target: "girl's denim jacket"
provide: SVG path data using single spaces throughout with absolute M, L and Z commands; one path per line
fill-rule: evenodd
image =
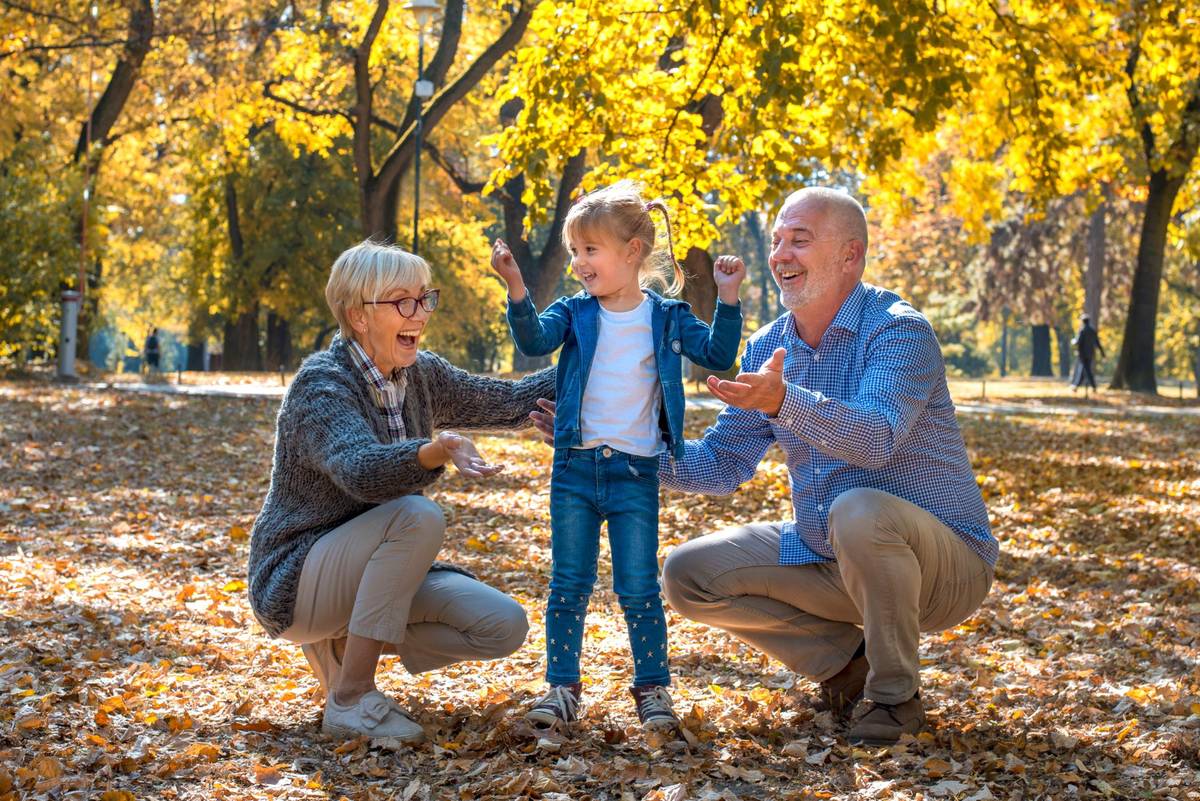
M 585 291 L 573 296 L 558 299 L 539 315 L 529 295 L 519 303 L 509 302 L 507 312 L 508 324 L 517 347 L 525 356 L 547 356 L 561 345 L 556 378 L 557 392 L 554 441 L 555 447 L 582 447 L 581 418 L 582 401 L 597 343 L 599 327 L 599 302 Z M 711 328 L 696 317 L 686 302 L 664 298 L 650 291 L 644 291 L 652 305 L 652 326 L 653 344 L 662 396 L 660 427 L 670 456 L 681 459 L 683 453 L 684 398 L 681 355 L 709 370 L 722 371 L 732 367 L 737 357 L 742 325 L 741 305 L 727 305 L 718 300 Z

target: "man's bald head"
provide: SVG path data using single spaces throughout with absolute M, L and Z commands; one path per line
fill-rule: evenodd
M 848 240 L 852 239 L 861 242 L 862 246 L 864 265 L 868 243 L 868 231 L 865 213 L 860 203 L 846 192 L 826 187 L 807 187 L 792 193 L 786 198 L 779 212 L 781 219 L 789 208 L 802 205 L 808 211 L 817 214 L 822 220 L 824 226 L 828 226 L 829 233 Z

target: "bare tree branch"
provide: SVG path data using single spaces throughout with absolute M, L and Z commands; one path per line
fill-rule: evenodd
M 72 19 L 66 16 L 42 9 L 36 9 L 32 6 L 7 0 L 0 0 L 0 7 L 48 20 L 60 22 L 75 28 L 82 29 L 86 27 L 86 23 L 78 20 Z
M 1141 52 L 1141 41 L 1139 37 L 1132 44 L 1125 66 L 1125 72 L 1129 80 L 1127 95 L 1135 122 L 1142 114 L 1142 106 L 1135 77 L 1136 68 Z M 1139 130 L 1148 164 L 1153 160 L 1156 145 L 1153 131 L 1148 120 L 1144 118 Z
M 370 53 L 389 8 L 389 0 L 378 0 L 375 11 L 362 40 L 354 51 L 354 75 L 356 95 L 356 104 L 353 117 L 354 133 L 354 155 L 360 186 L 367 188 L 375 181 L 371 155 L 371 123 L 373 98 L 369 70 Z
M 155 23 L 155 14 L 151 0 L 139 0 L 131 11 L 128 27 L 130 44 L 126 47 L 115 67 L 103 94 L 92 110 L 89 119 L 82 124 L 73 160 L 77 162 L 86 155 L 90 144 L 107 138 L 133 88 L 140 67 L 151 47 Z
M 353 116 L 347 111 L 336 109 L 325 109 L 310 107 L 297 101 L 286 98 L 273 92 L 271 87 L 278 82 L 272 81 L 263 85 L 263 95 L 267 98 L 299 112 L 312 116 L 331 116 L 342 117 L 353 122 Z
M 483 181 L 472 181 L 453 165 L 432 142 L 425 141 L 422 149 L 429 154 L 432 159 L 446 174 L 455 184 L 463 194 L 480 194 L 487 183 Z
M 457 102 L 467 95 L 504 55 L 511 51 L 521 40 L 532 16 L 533 4 L 527 0 L 520 4 L 509 25 L 457 79 L 434 96 L 424 116 L 426 129 L 431 131 Z M 379 171 L 379 178 L 382 183 L 389 184 L 397 179 L 412 154 L 415 145 L 410 128 L 402 125 L 405 131 L 404 136 L 392 147 Z

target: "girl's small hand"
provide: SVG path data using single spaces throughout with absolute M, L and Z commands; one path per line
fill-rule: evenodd
M 738 289 L 746 274 L 745 264 L 740 258 L 730 255 L 722 255 L 715 261 L 713 274 L 720 300 L 726 304 L 733 305 L 738 304 Z
M 445 449 L 450 459 L 460 473 L 468 477 L 477 478 L 492 476 L 502 471 L 505 466 L 490 464 L 479 454 L 474 443 L 469 439 L 453 432 L 443 431 L 438 436 L 438 441 Z
M 515 301 L 523 300 L 525 293 L 525 285 L 519 268 L 508 246 L 503 240 L 497 239 L 494 244 L 491 254 L 491 267 L 497 273 L 507 286 L 509 297 Z
M 543 441 L 548 445 L 554 446 L 554 431 L 556 403 L 544 398 L 539 398 L 536 402 L 541 411 L 530 411 L 529 416 L 534 426 L 541 435 Z

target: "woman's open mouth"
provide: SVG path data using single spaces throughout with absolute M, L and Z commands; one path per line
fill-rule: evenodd
M 402 332 L 396 336 L 402 347 L 411 348 L 415 348 L 420 338 L 421 330 L 414 331 Z

